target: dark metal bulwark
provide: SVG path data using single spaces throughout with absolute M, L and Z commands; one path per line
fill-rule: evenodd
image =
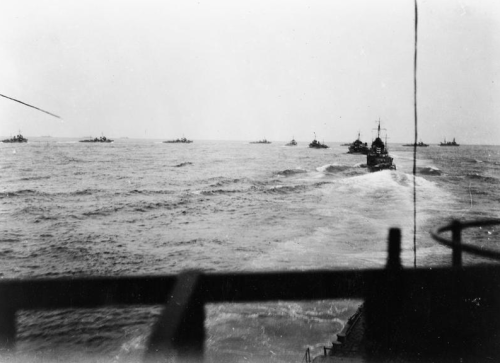
M 388 259 L 386 269 L 372 270 L 229 273 L 206 274 L 199 272 L 190 272 L 176 276 L 159 276 L 33 280 L 4 280 L 0 282 L 0 346 L 2 350 L 13 350 L 15 342 L 15 312 L 21 309 L 81 308 L 126 305 L 165 305 L 164 311 L 154 327 L 148 342 L 145 362 L 172 361 L 203 361 L 205 304 L 231 302 L 298 301 L 348 298 L 365 299 L 367 361 L 377 361 L 394 355 L 429 356 L 446 359 L 467 358 L 479 352 L 490 358 L 500 358 L 500 271 L 499 265 L 462 267 L 459 258 L 453 254 L 454 268 L 436 268 L 402 269 L 400 260 L 401 234 L 398 229 L 392 229 L 389 234 Z M 454 228 L 460 232 L 467 225 L 454 224 Z M 454 234 L 455 244 L 449 242 L 456 250 L 458 237 Z M 441 233 L 442 228 L 433 235 Z

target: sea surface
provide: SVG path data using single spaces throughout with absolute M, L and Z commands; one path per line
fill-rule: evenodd
M 309 149 L 307 141 L 290 148 L 284 142 L 253 144 L 242 141 L 195 141 L 191 144 L 166 144 L 158 140 L 119 139 L 110 144 L 79 143 L 77 139 L 31 138 L 27 144 L 0 144 L 0 279 L 176 274 L 187 269 L 199 269 L 205 272 L 381 268 L 385 265 L 388 228 L 402 228 L 403 244 L 403 265 L 413 267 L 413 148 L 399 145 L 388 145 L 398 170 L 370 173 L 363 166 L 366 156 L 346 154 L 347 147 L 326 141 L 330 149 Z M 300 362 L 309 346 L 313 356 L 321 353 L 361 302 L 347 299 L 334 301 L 207 305 L 206 357 L 208 362 Z M 429 231 L 454 219 L 471 220 L 500 217 L 500 146 L 478 146 L 442 147 L 432 145 L 417 152 L 417 266 L 449 266 L 451 252 L 432 240 Z M 3 356 L 5 361 L 50 362 L 135 362 L 141 359 L 151 326 L 161 307 L 89 309 L 18 313 L 18 340 L 16 356 Z M 466 239 L 485 248 L 498 249 L 499 227 L 489 227 L 467 231 Z M 464 264 L 496 263 L 485 259 L 464 256 Z

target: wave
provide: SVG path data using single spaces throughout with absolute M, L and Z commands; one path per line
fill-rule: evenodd
M 462 157 L 460 161 L 463 163 L 474 163 L 474 164 L 478 163 L 482 163 L 485 161 L 475 158 L 470 158 Z
M 0 243 L 8 243 L 15 242 L 19 242 L 23 239 L 20 237 L 18 238 L 0 238 Z M 2 250 L 4 251 L 0 252 L 6 254 L 6 253 L 10 253 L 13 251 L 11 250 Z
M 100 209 L 82 213 L 83 215 L 88 217 L 95 216 L 107 216 L 112 214 L 119 210 L 119 209 L 111 207 L 112 208 L 108 208 L 104 207 L 105 208 L 100 208 Z
M 92 217 L 109 216 L 114 214 L 123 212 L 126 213 L 135 213 L 137 212 L 142 213 L 149 212 L 155 210 L 162 209 L 169 210 L 176 209 L 187 204 L 186 200 L 181 200 L 176 202 L 170 201 L 149 202 L 145 201 L 140 201 L 133 203 L 127 203 L 116 205 L 115 204 L 103 207 L 99 207 L 94 209 L 88 210 L 81 213 L 81 216 L 88 217 Z M 81 217 L 75 214 L 67 216 L 76 219 L 81 219 Z
M 500 162 L 498 161 L 494 161 L 484 160 L 486 161 L 481 161 L 482 163 L 494 165 L 500 165 Z
M 239 189 L 226 189 L 222 188 L 202 190 L 194 192 L 196 194 L 208 196 L 219 195 L 232 195 L 238 193 L 251 193 L 274 194 L 286 194 L 303 192 L 311 189 L 318 188 L 326 184 L 330 184 L 330 181 L 322 181 L 313 183 L 297 184 L 292 185 L 280 184 L 278 180 L 271 179 L 267 181 L 254 181 L 249 188 Z M 212 186 L 223 186 L 218 183 Z
M 498 184 L 500 181 L 500 180 L 494 177 L 486 176 L 482 175 L 478 173 L 469 173 L 465 176 L 470 179 L 483 181 L 492 184 Z
M 217 195 L 221 195 L 232 194 L 242 192 L 242 190 L 234 190 L 216 189 L 214 190 L 207 190 L 201 191 L 198 193 L 196 194 L 206 195 L 204 196 Z
M 329 164 L 317 168 L 316 170 L 320 172 L 333 173 L 343 172 L 349 170 L 353 168 L 352 166 L 337 164 Z
M 392 203 L 394 210 L 405 211 L 410 210 L 413 202 L 413 175 L 398 171 L 390 171 L 386 170 L 338 180 L 334 182 L 335 187 L 330 190 L 335 196 L 335 200 L 340 204 L 350 203 L 350 201 L 356 201 L 357 204 L 364 207 L 371 206 L 374 200 L 377 202 L 372 206 L 380 206 L 381 212 L 389 214 L 388 203 Z M 443 202 L 447 196 L 435 183 L 424 178 L 416 176 L 415 181 L 421 198 L 428 199 L 431 204 Z M 345 198 L 346 195 L 351 195 L 349 199 Z
M 391 177 L 393 181 L 394 181 L 401 186 L 413 189 L 413 175 L 402 172 L 394 172 L 396 173 L 391 173 Z M 421 190 L 426 189 L 432 189 L 434 190 L 438 188 L 435 183 L 426 179 L 418 176 L 415 178 L 416 186 L 421 188 Z
M 182 241 L 175 242 L 171 245 L 178 246 L 195 245 L 202 242 L 201 239 L 192 239 L 194 240 Z
M 177 192 L 170 190 L 140 190 L 136 189 L 128 191 L 116 191 L 116 192 L 100 189 L 96 189 L 88 188 L 79 190 L 67 192 L 53 193 L 46 193 L 31 189 L 25 189 L 14 191 L 4 192 L 0 192 L 0 199 L 5 198 L 33 196 L 63 197 L 66 196 L 89 196 L 101 193 L 106 194 L 118 196 L 125 195 L 132 195 L 136 194 L 145 195 L 169 195 Z
M 425 175 L 435 175 L 439 176 L 442 175 L 442 171 L 440 169 L 433 167 L 424 167 L 418 169 L 418 174 Z
M 313 189 L 319 188 L 325 185 L 329 185 L 332 183 L 329 181 L 323 181 L 319 182 L 311 183 L 307 184 L 285 185 L 276 185 L 264 187 L 257 187 L 255 186 L 250 189 L 256 190 L 265 194 L 286 194 L 304 192 Z
M 211 178 L 207 180 L 212 181 L 217 181 L 216 183 L 209 185 L 212 187 L 221 187 L 227 185 L 250 181 L 248 179 L 244 178 L 232 178 L 218 177 L 216 178 Z
M 60 218 L 53 216 L 40 215 L 35 221 L 35 223 L 39 223 L 41 221 L 46 221 L 57 220 Z
M 286 176 L 290 176 L 298 174 L 307 173 L 307 171 L 302 169 L 285 169 L 287 170 L 280 171 L 276 173 L 277 175 Z
M 171 190 L 141 190 L 135 189 L 124 193 L 127 194 L 132 195 L 136 194 L 147 195 L 165 195 L 174 194 L 175 192 Z M 124 194 L 122 193 L 115 193 L 118 195 Z
M 22 181 L 39 180 L 49 179 L 52 177 L 50 176 L 40 176 L 36 177 L 26 177 L 19 179 Z
M 168 201 L 152 202 L 148 202 L 142 201 L 138 203 L 128 205 L 119 208 L 115 208 L 115 211 L 118 211 L 122 209 L 130 209 L 134 211 L 144 212 L 149 211 L 160 209 L 165 209 L 169 210 L 177 208 L 177 207 L 186 205 L 188 202 L 184 200 L 181 200 L 177 202 Z
M 262 180 L 253 180 L 249 183 L 253 186 L 257 188 L 265 188 L 270 186 L 281 185 L 283 182 L 282 178 L 270 178 L 272 179 Z
M 45 193 L 30 189 L 22 189 L 20 190 L 8 192 L 0 192 L 0 199 L 5 198 L 9 198 L 21 196 L 38 195 L 44 195 Z
M 91 195 L 96 194 L 100 192 L 102 192 L 102 190 L 96 189 L 85 189 L 83 190 L 78 190 L 74 192 L 70 192 L 69 195 Z
M 173 167 L 182 167 L 190 165 L 194 165 L 193 164 L 192 162 L 185 162 L 178 164 Z
M 261 189 L 255 188 L 262 192 L 266 194 L 286 194 L 293 193 L 306 190 L 307 186 L 305 185 L 297 185 L 291 186 L 279 185 Z
M 63 164 L 62 165 L 70 163 L 91 163 L 94 161 L 79 159 L 80 158 L 70 157 L 65 157 L 60 160 L 59 164 Z

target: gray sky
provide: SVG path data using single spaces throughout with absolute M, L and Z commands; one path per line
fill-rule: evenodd
M 370 141 L 375 122 L 380 117 L 391 142 L 411 142 L 413 138 L 413 92 L 414 0 L 293 1 L 285 0 L 242 1 L 220 0 L 202 1 L 100 0 L 96 1 L 38 0 L 0 2 L 0 93 L 60 115 L 60 120 L 0 97 L 0 134 L 8 136 L 20 130 L 27 136 L 96 136 L 169 139 L 184 136 L 192 139 L 251 140 L 266 138 L 272 140 L 312 140 L 314 131 L 321 141 L 353 141 L 360 130 L 363 139 Z M 419 0 L 418 100 L 419 136 L 425 142 L 434 143 L 455 137 L 459 143 L 500 144 L 500 2 L 496 0 Z

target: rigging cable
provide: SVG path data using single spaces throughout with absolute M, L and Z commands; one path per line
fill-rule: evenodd
M 413 215 L 414 219 L 413 242 L 414 262 L 414 269 L 417 265 L 416 244 L 417 213 L 417 203 L 416 180 L 416 164 L 417 142 L 418 137 L 417 126 L 418 126 L 417 119 L 417 39 L 418 19 L 418 15 L 417 0 L 415 0 L 415 25 L 414 56 L 414 136 L 413 159 L 413 206 L 414 211 Z
M 44 110 L 34 106 L 28 104 L 13 98 L 6 96 L 2 94 L 0 94 L 0 96 L 4 97 L 5 98 L 9 99 L 27 106 L 38 110 L 42 112 L 46 113 L 54 117 L 62 119 L 61 118 L 60 116 L 59 116 Z

